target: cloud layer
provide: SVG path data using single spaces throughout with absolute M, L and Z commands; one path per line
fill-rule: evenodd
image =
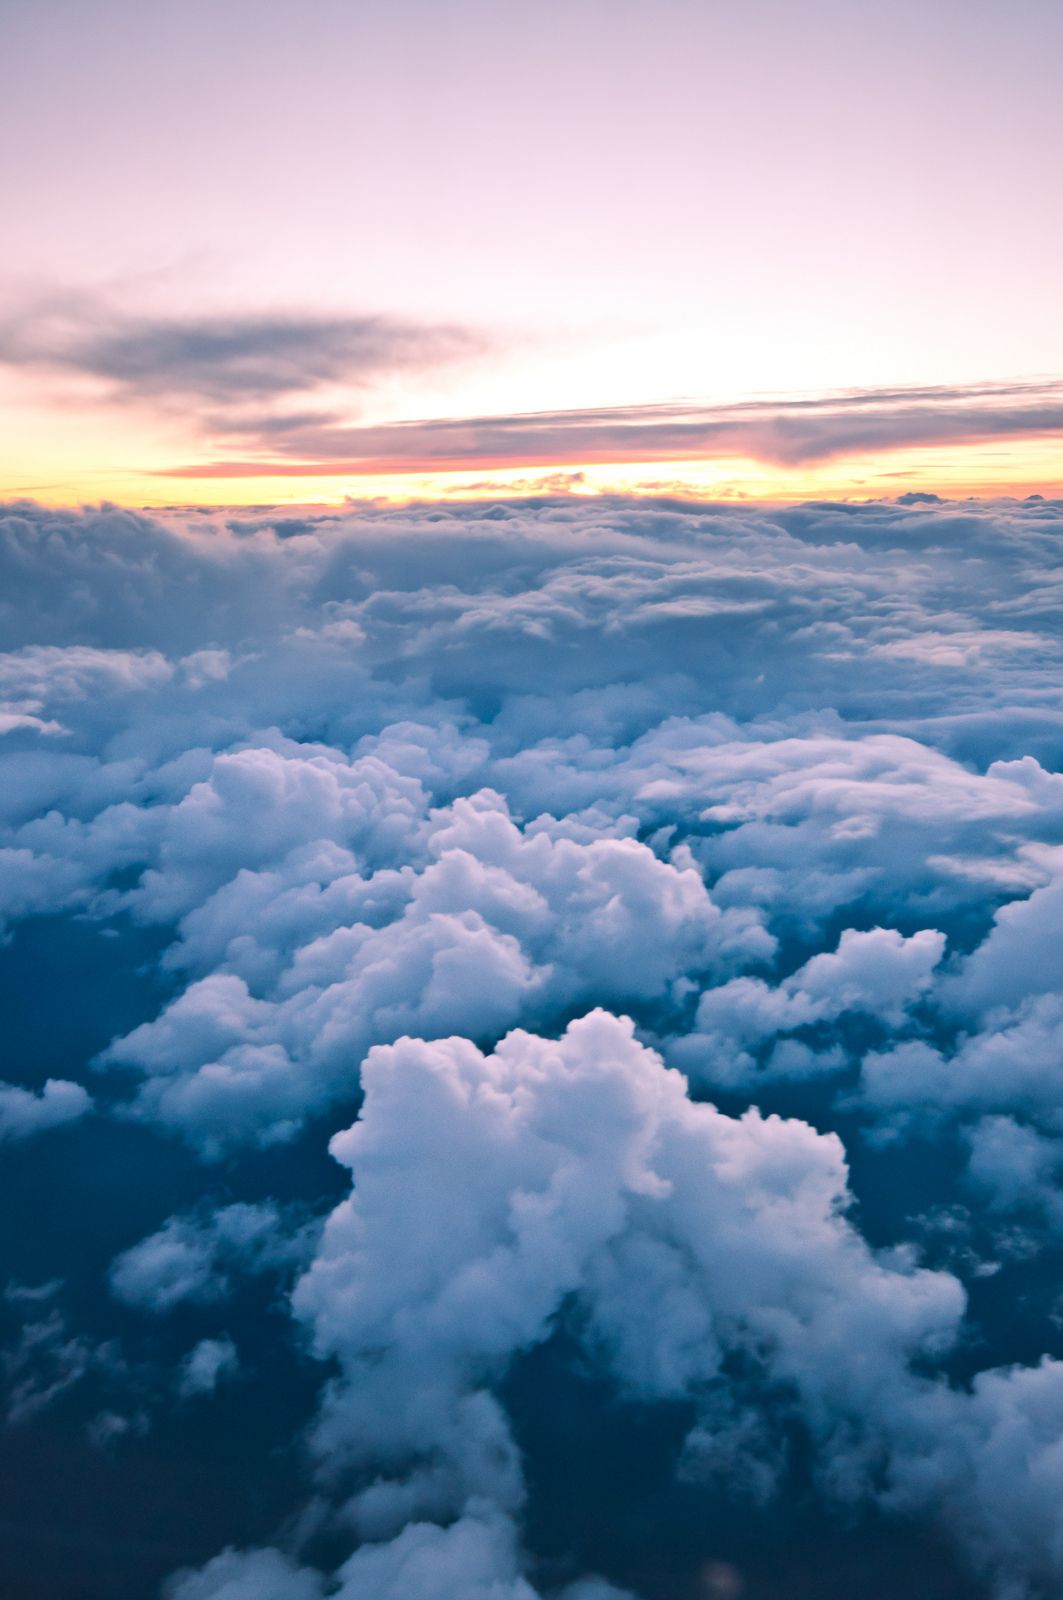
M 765 1531 L 795 1516 L 950 1541 L 964 1593 L 1046 1600 L 1063 1580 L 1056 1508 L 1063 1489 L 1063 1346 L 1056 1271 L 1062 1240 L 1063 715 L 1059 709 L 1062 506 L 1053 502 L 931 503 L 742 510 L 606 501 L 230 517 L 8 506 L 0 517 L 0 886 L 10 948 L 39 921 L 148 940 L 158 1000 L 53 1077 L 20 1060 L 0 1093 L 0 1134 L 28 1151 L 134 1132 L 188 1161 L 188 1186 L 142 1235 L 113 1249 L 101 1278 L 99 1320 L 182 1340 L 168 1392 L 199 1415 L 256 1381 L 238 1309 L 245 1294 L 283 1304 L 291 1345 L 320 1372 L 300 1493 L 268 1538 L 203 1557 L 169 1582 L 173 1600 L 537 1600 L 686 1600 L 697 1592 L 784 1598 L 801 1592 L 764 1566 Z M 553 1532 L 547 1450 L 528 1415 L 557 1408 L 558 1373 L 629 1442 L 650 1423 L 670 1440 L 637 1549 L 606 1511 L 578 1537 Z M 57 1406 L 102 1363 L 51 1313 L 34 1309 L 10 1359 L 32 1406 Z M 267 1183 L 327 1146 L 353 1185 L 295 1201 Z M 127 1405 L 108 1399 L 107 1449 L 153 1425 L 143 1372 Z

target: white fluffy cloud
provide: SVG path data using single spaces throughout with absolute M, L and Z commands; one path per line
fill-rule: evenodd
M 866 1055 L 862 1065 L 859 1099 L 866 1110 L 896 1132 L 922 1127 L 931 1129 L 946 1120 L 1014 1110 L 1048 1128 L 1063 1131 L 1063 1107 L 1060 1102 L 1060 1063 L 1063 1058 L 1063 996 L 1037 994 L 1013 1012 L 996 1012 L 984 1029 L 960 1035 L 952 1052 L 922 1040 L 909 1040 Z
M 369 1483 L 347 1510 L 364 1534 L 409 1542 L 411 1516 L 465 1516 L 486 1501 L 511 1514 L 522 1501 L 521 1465 L 491 1386 L 518 1353 L 543 1340 L 572 1297 L 585 1306 L 587 1339 L 626 1389 L 645 1398 L 696 1395 L 719 1375 L 726 1351 L 754 1352 L 774 1381 L 794 1386 L 818 1432 L 833 1442 L 832 1471 L 859 1493 L 868 1437 L 880 1438 L 892 1407 L 909 1403 L 922 1386 L 908 1363 L 952 1342 L 964 1300 L 954 1279 L 874 1257 L 846 1219 L 846 1172 L 840 1142 L 801 1123 L 750 1113 L 736 1120 L 690 1100 L 684 1080 L 635 1040 L 630 1022 L 597 1011 L 573 1024 L 557 1043 L 517 1031 L 486 1056 L 466 1040 L 404 1041 L 372 1051 L 364 1067 L 366 1101 L 358 1123 L 332 1141 L 333 1153 L 354 1170 L 353 1194 L 329 1219 L 317 1258 L 294 1292 L 297 1313 L 313 1327 L 318 1352 L 339 1358 L 343 1375 L 318 1425 L 317 1444 L 331 1471 L 354 1464 Z M 390 1542 L 373 1559 L 393 1560 Z
M 846 1173 L 839 1142 L 800 1123 L 749 1113 L 737 1120 L 690 1100 L 683 1079 L 635 1040 L 630 1024 L 600 1011 L 572 1024 L 558 1042 L 514 1032 L 488 1056 L 464 1040 L 404 1041 L 374 1050 L 365 1065 L 366 1099 L 359 1122 L 333 1140 L 333 1151 L 354 1173 L 353 1193 L 330 1218 L 316 1259 L 295 1290 L 296 1312 L 312 1326 L 319 1353 L 338 1358 L 343 1380 L 332 1389 L 315 1438 L 328 1476 L 356 1466 L 365 1484 L 345 1513 L 366 1541 L 335 1577 L 339 1593 L 354 1600 L 389 1594 L 447 1600 L 468 1594 L 535 1600 L 518 1566 L 513 1519 L 524 1497 L 520 1461 L 492 1386 L 515 1356 L 547 1337 L 567 1304 L 584 1307 L 574 1324 L 623 1386 L 644 1398 L 708 1393 L 728 1351 L 755 1356 L 769 1380 L 792 1389 L 823 1454 L 822 1471 L 833 1492 L 859 1499 L 885 1471 L 887 1503 L 906 1510 L 940 1510 L 1003 1584 L 1061 1578 L 1063 1559 L 1055 1538 L 1057 1370 L 984 1372 L 969 1395 L 919 1373 L 957 1337 L 963 1294 L 953 1278 L 919 1269 L 902 1256 L 876 1258 L 846 1218 Z
M 1063 987 L 1063 881 L 1054 856 L 1048 858 L 1056 869 L 1049 884 L 1036 888 L 1028 899 L 1018 898 L 1003 905 L 996 913 L 992 930 L 967 960 L 946 993 L 950 1004 L 968 1015 L 1015 1008 L 1031 996 L 1058 994 Z
M 818 954 L 776 987 L 760 979 L 740 977 L 705 991 L 698 1004 L 693 1031 L 672 1042 L 672 1055 L 679 1063 L 720 1083 L 739 1082 L 757 1071 L 752 1051 L 766 1040 L 854 1012 L 874 1017 L 887 1027 L 900 1028 L 910 1007 L 928 992 L 945 947 L 945 938 L 938 930 L 922 930 L 907 938 L 892 930 L 879 928 L 864 932 L 845 930 L 835 951 Z M 815 1052 L 793 1039 L 775 1047 L 763 1070 L 767 1075 L 798 1077 L 838 1068 L 846 1058 L 836 1047 Z
M 139 1068 L 146 1076 L 137 1112 L 180 1129 L 209 1156 L 248 1136 L 268 1144 L 291 1136 L 305 1116 L 357 1087 L 351 1070 L 371 1046 L 406 1032 L 494 1037 L 530 1012 L 557 1012 L 595 996 L 611 1001 L 664 1000 L 687 992 L 692 975 L 770 957 L 775 945 L 756 911 L 716 907 L 688 851 L 680 849 L 664 860 L 609 819 L 540 817 L 520 828 L 497 792 L 485 790 L 417 815 L 405 799 L 420 787 L 364 756 L 338 786 L 327 773 L 330 823 L 335 794 L 358 796 L 357 814 L 309 847 L 283 849 L 300 825 L 299 802 L 286 790 L 276 814 L 286 836 L 271 848 L 268 801 L 261 836 L 242 800 L 234 818 L 211 790 L 207 825 L 179 823 L 183 850 L 198 864 L 200 900 L 184 920 L 170 964 L 210 970 L 186 989 L 156 1021 L 111 1044 L 106 1062 Z M 241 864 L 219 888 L 203 880 L 217 840 L 227 858 L 250 832 L 262 857 L 282 852 L 279 867 L 266 872 Z M 173 904 L 165 868 L 144 880 L 147 899 Z M 382 785 L 367 803 L 363 767 Z M 406 866 L 373 868 L 372 862 L 396 853 Z M 317 817 L 303 831 L 314 838 Z

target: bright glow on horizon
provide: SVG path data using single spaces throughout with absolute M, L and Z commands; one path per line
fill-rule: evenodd
M 817 499 L 861 500 L 893 497 L 906 492 L 932 492 L 951 498 L 1063 494 L 1058 445 L 1053 441 L 1030 441 L 1017 448 L 991 450 L 975 447 L 896 452 L 829 463 L 814 470 L 787 470 L 744 458 L 723 458 L 708 462 L 612 463 L 604 466 L 561 463 L 540 469 L 372 474 L 261 476 L 171 478 L 146 474 L 91 472 L 68 482 L 0 481 L 0 498 L 28 498 L 46 505 L 67 506 L 107 501 L 151 508 L 178 505 L 337 505 L 349 499 L 401 504 L 418 500 L 481 499 L 550 495 L 643 495 L 715 500 L 798 501 Z

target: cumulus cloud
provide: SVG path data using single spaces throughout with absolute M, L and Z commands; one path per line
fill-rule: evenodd
M 1063 1033 L 1063 1000 L 1053 984 L 1054 941 L 1041 930 L 1052 925 L 1054 890 L 1049 888 L 1003 906 L 983 942 L 942 981 L 938 999 L 941 1042 L 920 1038 L 891 1044 L 888 1049 L 869 1053 L 863 1061 L 859 1093 L 863 1105 L 896 1132 L 994 1112 L 1016 1112 L 1050 1131 L 1063 1130 L 1058 1093 L 1058 1062 Z M 1029 942 L 1020 944 L 1014 934 L 1025 926 L 1030 930 Z
M 354 1171 L 355 1189 L 329 1220 L 317 1259 L 295 1290 L 295 1310 L 313 1326 L 319 1352 L 339 1358 L 343 1379 L 329 1394 L 315 1440 L 330 1475 L 356 1467 L 366 1485 L 347 1506 L 347 1517 L 368 1539 L 335 1576 L 343 1595 L 416 1594 L 435 1600 L 467 1594 L 534 1596 L 516 1564 L 513 1519 L 524 1494 L 519 1457 L 492 1387 L 518 1352 L 546 1339 L 566 1306 L 582 1306 L 573 1323 L 623 1384 L 642 1397 L 697 1396 L 718 1383 L 729 1352 L 754 1352 L 767 1378 L 793 1389 L 823 1457 L 823 1476 L 834 1493 L 857 1499 L 886 1468 L 890 1503 L 910 1509 L 941 1505 L 995 1571 L 1058 1574 L 1052 1494 L 1040 1482 L 1050 1466 L 1054 1411 L 1027 1410 L 1027 1373 L 982 1374 L 971 1395 L 928 1380 L 917 1368 L 952 1344 L 964 1307 L 955 1279 L 917 1269 L 900 1257 L 876 1259 L 846 1218 L 846 1175 L 838 1140 L 801 1124 L 749 1113 L 736 1121 L 689 1099 L 683 1079 L 635 1041 L 631 1025 L 600 1011 L 574 1023 L 557 1043 L 517 1032 L 486 1057 L 465 1040 L 405 1041 L 370 1053 L 362 1118 L 331 1147 Z M 1023 1510 L 1021 1538 L 991 1502 L 1002 1489 Z M 1039 1387 L 1054 1396 L 1055 1371 L 1046 1365 Z
M 115 1296 L 126 1304 L 158 1315 L 187 1302 L 204 1304 L 224 1299 L 231 1289 L 231 1275 L 282 1271 L 299 1263 L 310 1249 L 314 1224 L 301 1223 L 290 1213 L 285 1217 L 274 1203 L 235 1203 L 201 1215 L 170 1217 L 159 1230 L 120 1254 L 110 1266 L 110 1286 Z
M 411 1515 L 466 1515 L 485 1500 L 512 1514 L 523 1496 L 519 1459 L 492 1387 L 517 1353 L 547 1339 L 567 1304 L 578 1303 L 585 1340 L 632 1394 L 660 1399 L 700 1393 L 718 1381 L 729 1352 L 754 1352 L 773 1380 L 796 1388 L 823 1437 L 835 1439 L 831 1471 L 856 1483 L 871 1465 L 856 1434 L 883 1431 L 891 1407 L 909 1403 L 920 1386 L 908 1363 L 951 1343 L 964 1306 L 954 1279 L 875 1258 L 846 1219 L 846 1172 L 840 1142 L 803 1124 L 749 1112 L 737 1121 L 689 1100 L 684 1080 L 635 1040 L 631 1023 L 598 1011 L 572 1024 L 558 1043 L 517 1032 L 486 1056 L 462 1038 L 375 1048 L 364 1065 L 366 1101 L 358 1124 L 332 1140 L 333 1153 L 353 1169 L 355 1188 L 327 1223 L 317 1258 L 294 1292 L 295 1311 L 312 1325 L 319 1352 L 339 1358 L 344 1381 L 331 1391 L 316 1437 L 331 1473 L 353 1464 L 368 1482 L 348 1508 L 357 1526 L 377 1537 L 396 1521 L 395 1546 L 409 1541 Z
M 38 1094 L 13 1084 L 0 1083 L 0 1142 L 23 1140 L 43 1131 L 77 1121 L 89 1111 L 92 1103 L 87 1091 L 77 1083 L 49 1078 Z
M 1063 931 L 1063 876 L 1052 857 L 1052 880 L 1032 893 L 1028 899 L 1020 897 L 1001 906 L 994 916 L 994 925 L 983 943 L 970 955 L 948 992 L 952 1005 L 976 1014 L 1003 1007 L 1013 1009 L 1031 996 L 1057 994 L 1063 985 L 1063 959 L 1060 936 Z
M 673 1042 L 673 1057 L 726 1083 L 757 1070 L 752 1050 L 765 1041 L 855 1012 L 875 1018 L 892 1031 L 902 1026 L 909 1008 L 928 991 L 945 946 L 945 937 L 936 930 L 921 930 L 907 939 L 894 930 L 878 928 L 865 932 L 843 931 L 836 951 L 818 954 L 775 988 L 760 979 L 741 977 L 705 991 L 699 1002 L 693 1031 Z M 763 1069 L 770 1074 L 797 1076 L 837 1068 L 845 1059 L 835 1047 L 814 1053 L 798 1040 L 788 1039 L 774 1049 Z
M 409 1031 L 495 1036 L 530 1010 L 557 1011 L 596 995 L 609 1000 L 656 1000 L 690 984 L 690 974 L 769 956 L 775 945 L 754 910 L 716 908 L 688 851 L 664 861 L 605 817 L 565 822 L 543 816 L 520 829 L 500 795 L 487 789 L 431 812 L 420 785 L 367 756 L 349 765 L 319 756 L 306 763 L 257 750 L 219 759 L 209 784 L 198 784 L 175 809 L 157 870 L 149 870 L 128 902 L 141 915 L 159 921 L 192 904 L 173 963 L 222 967 L 193 982 L 159 1019 L 109 1047 L 106 1063 L 140 1068 L 148 1078 L 136 1109 L 181 1129 L 209 1155 L 247 1135 L 268 1143 L 291 1137 L 303 1115 L 352 1090 L 351 1067 L 373 1043 Z M 356 864 L 389 859 L 397 853 L 412 865 L 360 875 Z M 321 837 L 314 854 L 285 852 L 285 846 L 304 836 Z M 259 874 L 251 868 L 281 855 L 282 871 Z M 262 906 L 255 933 L 247 932 L 251 906 Z

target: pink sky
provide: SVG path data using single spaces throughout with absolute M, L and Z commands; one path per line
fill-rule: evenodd
M 751 399 L 913 386 L 981 386 L 996 417 L 995 385 L 1063 373 L 1063 208 L 1060 204 L 1062 8 L 1052 0 L 943 0 L 872 7 L 860 0 L 623 3 L 390 0 L 144 6 L 129 0 L 7 0 L 0 10 L 0 51 L 6 64 L 0 165 L 5 247 L 0 265 L 0 492 L 140 500 L 333 495 L 379 479 L 355 459 L 303 452 L 286 420 L 328 417 L 331 428 L 692 402 L 717 407 Z M 906 441 L 794 466 L 755 453 L 695 456 L 682 467 L 692 485 L 758 492 L 873 488 L 876 469 L 957 484 L 1050 488 L 1060 482 L 1058 425 L 1006 433 L 995 423 L 930 444 Z M 253 330 L 259 349 L 274 325 L 343 327 L 379 318 L 406 331 L 402 359 L 299 365 L 308 347 L 287 340 L 288 383 L 242 390 L 229 344 L 196 345 L 197 329 Z M 161 330 L 229 371 L 226 384 L 167 381 L 165 337 L 149 382 L 129 380 L 129 351 L 159 346 Z M 582 467 L 579 428 L 534 470 Z M 471 453 L 453 471 L 527 470 L 527 461 Z M 645 480 L 645 452 L 626 463 L 612 451 L 613 479 Z M 200 463 L 204 480 L 158 476 Z

